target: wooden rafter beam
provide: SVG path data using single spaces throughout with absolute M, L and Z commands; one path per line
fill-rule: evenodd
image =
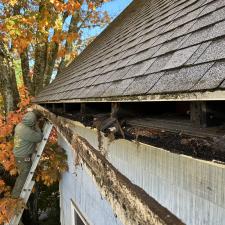
M 195 102 L 191 102 L 190 105 L 190 111 L 191 121 L 195 126 L 200 127 L 207 127 L 207 103 L 202 101 L 199 101 Z

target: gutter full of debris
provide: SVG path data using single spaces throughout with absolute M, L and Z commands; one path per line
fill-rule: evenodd
M 190 123 L 178 120 L 174 122 L 174 121 L 162 119 L 158 120 L 154 118 L 129 118 L 123 117 L 119 119 L 113 116 L 109 113 L 94 114 L 88 113 L 72 113 L 58 111 L 55 108 L 54 114 L 74 121 L 78 121 L 87 127 L 96 128 L 98 132 L 103 134 L 112 140 L 117 139 L 124 139 L 138 142 L 164 149 L 177 154 L 182 154 L 203 160 L 211 161 L 222 164 L 225 164 L 225 142 L 224 129 L 210 128 L 201 128 L 195 127 Z

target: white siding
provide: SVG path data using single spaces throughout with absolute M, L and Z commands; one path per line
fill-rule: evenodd
M 134 183 L 141 187 L 161 204 L 167 208 L 189 225 L 225 225 L 225 167 L 182 155 L 177 155 L 161 149 L 142 144 L 138 145 L 124 140 L 120 140 L 111 144 L 109 148 L 109 160 L 116 168 L 130 179 Z
M 118 170 L 126 176 L 134 183 L 142 188 L 151 196 L 181 219 L 188 225 L 225 225 L 225 166 L 201 160 L 194 159 L 183 155 L 174 154 L 164 150 L 143 144 L 138 144 L 124 140 L 120 140 L 109 142 L 103 137 L 104 149 L 107 153 L 108 159 Z M 81 136 L 87 139 L 90 144 L 97 149 L 98 145 L 98 136 L 96 130 L 86 128 L 75 122 L 75 127 L 74 131 Z M 85 178 L 79 178 L 79 182 L 83 181 L 86 184 L 94 185 L 90 176 L 87 180 L 87 174 L 85 173 Z M 72 179 L 70 176 L 65 174 L 63 178 L 64 182 L 64 186 L 68 185 Z M 78 196 L 80 204 L 84 204 Z M 80 176 L 85 172 L 79 171 Z M 114 224 L 111 222 L 104 225 Z M 85 202 L 90 197 L 86 197 Z M 95 201 L 96 198 L 89 201 Z M 102 223 L 96 223 L 99 225 Z
M 59 138 L 59 144 L 67 151 L 68 159 L 69 171 L 63 174 L 60 184 L 60 191 L 61 195 L 60 199 L 61 211 L 61 221 L 62 225 L 74 225 L 72 220 L 71 209 L 71 198 L 79 208 L 79 209 L 83 216 L 87 221 L 91 225 L 122 225 L 119 220 L 114 214 L 108 202 L 102 198 L 91 176 L 88 172 L 87 168 L 83 164 L 83 167 L 78 166 L 75 170 L 74 161 L 74 156 L 73 151 L 71 148 L 63 138 Z

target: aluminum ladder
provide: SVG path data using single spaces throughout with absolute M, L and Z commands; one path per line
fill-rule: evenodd
M 20 198 L 23 199 L 25 204 L 26 204 L 28 200 L 35 183 L 36 182 L 32 180 L 33 178 L 34 173 L 36 169 L 42 154 L 46 144 L 51 131 L 53 126 L 50 122 L 47 121 L 44 126 L 43 133 L 43 137 L 42 141 L 38 144 L 36 148 L 36 152 L 37 152 L 34 159 L 30 170 L 25 183 L 23 187 L 22 191 L 20 195 Z M 20 213 L 16 215 L 10 220 L 9 225 L 18 225 L 23 213 L 24 209 L 22 209 Z

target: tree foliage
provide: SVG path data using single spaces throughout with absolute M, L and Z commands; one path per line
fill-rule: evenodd
M 11 176 L 17 176 L 17 171 L 14 156 L 12 151 L 13 147 L 13 132 L 14 128 L 21 120 L 31 102 L 31 98 L 37 94 L 70 62 L 89 44 L 93 37 L 85 38 L 83 34 L 92 27 L 103 27 L 108 23 L 110 19 L 107 13 L 101 10 L 101 6 L 108 0 L 4 0 L 0 0 L 0 168 L 4 168 Z M 58 181 L 61 173 L 67 169 L 65 153 L 56 145 L 57 134 L 54 129 L 50 137 L 50 142 L 48 143 L 40 162 L 36 175 L 36 180 L 48 186 Z M 15 209 L 20 210 L 24 205 L 20 199 L 15 199 L 10 196 L 11 188 L 7 181 L 0 178 L 0 224 L 9 220 L 12 215 L 16 213 Z
M 20 96 L 22 100 L 19 105 L 19 109 L 14 112 L 10 112 L 7 117 L 1 116 L 0 125 L 0 161 L 1 166 L 13 176 L 17 175 L 17 170 L 15 164 L 15 159 L 13 153 L 13 130 L 16 124 L 20 122 L 25 112 L 27 107 L 30 103 L 30 98 L 27 91 L 23 88 L 20 88 Z M 50 135 L 48 143 L 43 154 L 36 172 L 36 180 L 42 182 L 46 185 L 49 186 L 55 182 L 59 181 L 60 174 L 66 170 L 67 170 L 66 157 L 64 153 L 57 145 L 57 133 L 55 129 L 53 129 Z M 0 224 L 9 220 L 11 216 L 18 212 L 21 208 L 25 206 L 21 199 L 16 199 L 10 196 L 11 188 L 6 183 L 3 179 L 0 179 L 0 194 L 2 197 L 0 200 Z
M 15 164 L 15 159 L 12 151 L 13 147 L 13 130 L 16 124 L 21 120 L 23 115 L 25 111 L 26 104 L 29 104 L 30 100 L 25 89 L 24 88 L 20 88 L 21 97 L 22 101 L 20 105 L 19 109 L 14 112 L 10 112 L 7 116 L 0 115 L 0 165 L 2 167 L 12 175 L 15 176 L 17 172 Z M 17 213 L 23 206 L 24 208 L 24 203 L 19 199 L 12 198 L 10 195 L 11 189 L 12 188 L 5 183 L 7 182 L 0 178 L 0 193 L 1 197 L 0 202 L 0 224 L 9 220 L 13 214 Z
M 71 62 L 86 45 L 92 37 L 84 38 L 83 34 L 89 29 L 93 27 L 101 27 L 108 23 L 110 19 L 107 13 L 99 9 L 106 0 L 96 0 L 94 1 L 86 0 L 2 0 L 0 2 L 0 68 L 2 68 L 0 74 L 1 93 L 6 104 L 6 111 L 14 110 L 17 103 L 19 102 L 18 97 L 17 88 L 15 84 L 15 59 L 21 61 L 21 67 L 23 82 L 25 86 L 31 95 L 35 95 L 39 93 L 42 88 L 49 83 L 51 79 L 55 76 L 70 62 Z

